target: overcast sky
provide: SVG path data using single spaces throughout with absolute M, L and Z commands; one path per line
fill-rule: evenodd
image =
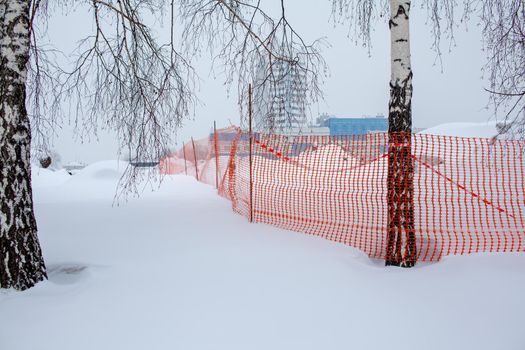
M 348 38 L 348 27 L 335 25 L 330 21 L 331 7 L 329 0 L 288 0 L 287 16 L 290 22 L 308 42 L 325 36 L 331 46 L 322 51 L 331 73 L 324 85 L 325 100 L 312 107 L 310 118 L 315 118 L 320 112 L 343 116 L 355 116 L 383 114 L 387 115 L 390 71 L 389 51 L 390 45 L 387 23 L 379 23 L 373 36 L 373 46 L 370 57 L 368 51 Z M 449 53 L 449 41 L 443 41 L 443 72 L 440 64 L 436 64 L 436 53 L 431 50 L 432 39 L 430 33 L 431 28 L 426 23 L 426 12 L 414 7 L 411 18 L 412 64 L 414 75 L 413 121 L 415 127 L 429 127 L 448 122 L 483 122 L 492 118 L 492 112 L 486 108 L 488 96 L 484 89 L 487 85 L 482 79 L 481 69 L 485 60 L 481 47 L 480 29 L 472 22 L 466 31 L 464 25 L 456 30 L 456 44 Z M 211 74 L 210 57 L 205 56 L 195 65 L 201 80 L 197 95 L 203 104 L 196 107 L 194 120 L 188 120 L 176 136 L 179 144 L 193 136 L 197 138 L 206 136 L 216 119 L 219 127 L 240 123 L 235 86 L 232 90 L 232 95 L 228 96 L 223 77 Z M 112 134 L 102 134 L 82 144 L 74 139 L 71 126 L 65 125 L 55 141 L 55 148 L 61 155 L 64 162 L 81 161 L 88 163 L 104 159 L 115 159 L 117 155 L 117 145 Z M 65 16 L 55 15 L 50 23 L 49 32 L 52 43 L 65 50 L 72 49 L 85 30 L 92 26 L 87 13 L 80 10 Z M 168 36 L 168 29 L 158 27 L 159 36 Z

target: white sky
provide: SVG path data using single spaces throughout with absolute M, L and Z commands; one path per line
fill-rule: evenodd
M 326 37 L 331 46 L 322 52 L 330 70 L 330 75 L 326 80 L 324 87 L 325 100 L 312 108 L 310 117 L 314 118 L 320 113 L 351 116 L 372 115 L 380 113 L 387 115 L 390 71 L 389 51 L 390 45 L 387 23 L 379 23 L 373 37 L 373 46 L 370 58 L 366 49 L 354 44 L 347 36 L 348 26 L 335 26 L 330 20 L 331 6 L 329 0 L 288 0 L 287 15 L 290 22 L 308 42 L 321 37 Z M 412 12 L 411 23 L 412 66 L 414 74 L 413 122 L 415 127 L 428 127 L 447 122 L 483 122 L 492 118 L 492 112 L 486 109 L 488 95 L 484 90 L 485 84 L 481 78 L 485 55 L 481 49 L 481 35 L 476 23 L 471 23 L 466 31 L 464 26 L 456 29 L 456 46 L 448 53 L 449 41 L 443 41 L 443 73 L 440 65 L 436 63 L 436 53 L 431 50 L 432 39 L 430 33 L 430 27 L 426 25 L 426 12 L 415 7 Z M 180 144 L 191 137 L 200 138 L 207 135 L 216 119 L 218 127 L 239 123 L 239 116 L 234 87 L 231 96 L 227 96 L 227 90 L 222 76 L 214 77 L 210 73 L 210 57 L 204 57 L 195 65 L 201 81 L 197 96 L 203 102 L 195 109 L 195 120 L 188 120 L 176 136 Z M 82 144 L 74 139 L 71 126 L 65 125 L 54 142 L 56 151 L 61 154 L 63 162 L 82 161 L 87 163 L 104 159 L 115 159 L 117 155 L 117 145 L 112 134 L 101 134 Z M 50 36 L 53 44 L 65 50 L 71 50 L 84 33 L 91 28 L 89 15 L 81 10 L 64 16 L 54 16 L 49 26 Z M 166 36 L 168 29 L 158 27 L 159 36 Z

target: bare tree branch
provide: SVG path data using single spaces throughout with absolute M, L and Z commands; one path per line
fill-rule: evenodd
M 186 51 L 193 57 L 201 55 L 204 48 L 213 54 L 215 66 L 222 68 L 228 84 L 237 81 L 239 104 L 243 116 L 246 103 L 248 84 L 253 83 L 256 96 L 266 99 L 258 104 L 277 104 L 279 85 L 284 80 L 292 76 L 290 90 L 304 97 L 296 101 L 304 111 L 310 103 L 322 97 L 320 88 L 327 71 L 326 65 L 319 51 L 325 44 L 323 38 L 308 45 L 287 20 L 284 0 L 280 2 L 281 7 L 280 15 L 274 19 L 262 9 L 260 0 L 248 0 L 244 1 L 234 0 L 181 0 L 181 16 L 185 25 L 183 36 Z M 268 111 L 256 111 L 255 113 L 264 114 L 262 118 L 270 125 L 277 117 Z
M 485 51 L 487 55 L 487 61 L 484 70 L 488 75 L 489 87 L 487 91 L 491 92 L 490 102 L 493 106 L 498 120 L 502 122 L 499 130 L 512 138 L 525 138 L 525 3 L 520 0 L 483 0 L 478 5 L 481 10 L 481 21 L 483 25 L 483 34 Z M 503 117 L 498 115 L 503 112 Z
M 94 30 L 80 41 L 74 53 L 74 64 L 70 67 L 50 65 L 51 60 L 43 60 L 45 52 L 38 46 L 36 41 L 32 43 L 33 76 L 31 93 L 34 98 L 33 108 L 34 130 L 45 135 L 53 128 L 55 118 L 41 118 L 59 111 L 60 105 L 73 103 L 74 124 L 80 134 L 96 134 L 101 128 L 116 131 L 122 151 L 133 155 L 131 160 L 158 160 L 173 142 L 173 138 L 183 119 L 189 115 L 195 101 L 194 96 L 195 72 L 189 63 L 176 49 L 174 30 L 174 3 L 161 0 L 79 0 L 67 2 L 81 4 L 90 10 Z M 164 13 L 169 13 L 171 34 L 169 43 L 160 43 L 147 24 L 151 17 L 162 20 Z M 125 190 L 133 190 L 139 173 L 136 168 L 130 168 L 122 182 Z M 42 103 L 42 96 L 54 96 L 51 103 Z M 42 5 L 42 0 L 35 0 L 33 4 L 34 12 Z M 42 91 L 43 83 L 54 88 L 50 91 Z
M 421 0 L 418 5 L 427 11 L 427 16 L 430 26 L 433 39 L 432 47 L 437 54 L 437 59 L 441 61 L 441 42 L 443 38 L 447 39 L 450 45 L 454 45 L 454 34 L 457 27 L 472 20 L 479 21 L 483 29 L 483 48 L 487 55 L 487 62 L 483 68 L 484 73 L 488 76 L 489 86 L 486 90 L 491 93 L 489 102 L 494 108 L 496 119 L 504 121 L 500 128 L 511 137 L 525 138 L 525 3 L 521 0 Z M 364 0 L 331 0 L 333 18 L 337 23 L 346 22 L 350 27 L 350 35 L 357 41 L 370 49 L 371 43 L 371 33 L 376 22 L 384 16 L 386 1 Z

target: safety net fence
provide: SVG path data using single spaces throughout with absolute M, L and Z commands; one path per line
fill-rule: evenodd
M 388 234 L 394 224 L 401 225 L 415 237 L 415 253 L 418 261 L 437 261 L 444 256 L 482 252 L 525 252 L 525 141 L 454 137 L 420 134 L 398 135 L 399 142 L 387 133 L 376 133 L 358 136 L 291 136 L 256 133 L 251 134 L 235 127 L 214 131 L 208 137 L 187 143 L 179 150 L 160 161 L 161 174 L 185 174 L 194 176 L 200 181 L 217 187 L 220 195 L 229 199 L 234 211 L 253 221 L 319 236 L 360 249 L 373 258 L 386 259 Z M 398 163 L 397 173 L 392 167 L 394 163 Z

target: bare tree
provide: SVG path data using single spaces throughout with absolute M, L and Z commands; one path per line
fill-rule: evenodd
M 388 23 L 391 34 L 391 71 L 390 88 L 389 121 L 388 164 L 387 187 L 388 219 L 387 228 L 386 265 L 392 265 L 406 267 L 413 267 L 417 259 L 416 242 L 414 228 L 414 178 L 411 151 L 413 74 L 411 60 L 409 26 L 410 22 L 411 1 L 405 0 L 389 0 L 388 5 L 385 1 L 378 3 L 372 0 L 332 0 L 334 14 L 344 15 L 348 17 L 352 23 L 356 35 L 368 48 L 371 43 L 370 37 L 372 28 L 376 20 L 384 16 L 389 8 L 389 19 Z
M 237 77 L 239 85 L 239 101 L 242 109 L 247 82 L 253 81 L 262 62 L 266 62 L 265 73 L 259 85 L 277 84 L 282 77 L 274 73 L 275 62 L 285 62 L 290 71 L 302 71 L 299 87 L 310 90 L 310 101 L 320 96 L 319 85 L 326 67 L 318 51 L 318 42 L 308 46 L 287 21 L 283 0 L 279 18 L 275 20 L 260 8 L 260 1 L 181 0 L 177 9 L 174 1 L 156 0 L 65 0 L 49 2 L 45 0 L 0 0 L 1 35 L 0 40 L 0 216 L 0 288 L 28 289 L 46 277 L 45 267 L 37 236 L 37 229 L 33 211 L 30 172 L 31 130 L 40 149 L 46 149 L 48 136 L 59 122 L 61 105 L 73 103 L 74 121 L 79 130 L 95 134 L 100 126 L 117 132 L 121 148 L 139 160 L 157 160 L 164 154 L 183 118 L 189 114 L 194 102 L 195 72 L 186 57 L 197 56 L 204 39 L 209 49 L 216 50 L 215 59 L 222 63 L 230 83 Z M 40 45 L 40 39 L 46 35 L 46 22 L 50 12 L 74 7 L 83 9 L 91 16 L 94 30 L 81 40 L 74 54 L 73 66 L 59 64 L 56 56 L 63 53 Z M 176 48 L 174 30 L 176 9 L 186 21 L 183 41 L 190 56 L 182 56 Z M 160 44 L 148 24 L 167 18 L 170 25 L 170 40 Z M 132 190 L 139 174 L 137 169 L 130 167 L 123 182 L 125 189 Z
M 51 131 L 46 126 L 54 125 L 53 112 L 63 101 L 75 101 L 75 120 L 81 129 L 94 132 L 102 125 L 117 132 L 122 148 L 129 149 L 140 159 L 158 159 L 169 145 L 172 136 L 184 117 L 188 114 L 193 102 L 193 69 L 176 50 L 173 29 L 175 4 L 161 0 L 129 0 L 107 1 L 103 0 L 67 1 L 48 3 L 44 0 L 0 0 L 1 37 L 0 44 L 0 187 L 0 288 L 26 289 L 46 277 L 45 267 L 37 237 L 37 230 L 33 210 L 30 176 L 30 153 L 31 131 L 26 105 L 26 97 L 33 121 L 33 134 L 45 136 Z M 38 46 L 38 17 L 44 23 L 50 9 L 65 8 L 69 5 L 81 6 L 92 15 L 94 31 L 82 39 L 76 51 L 76 60 L 72 68 L 59 66 L 48 56 L 54 52 Z M 170 20 L 171 34 L 169 42 L 160 45 L 147 23 L 150 13 L 160 18 L 166 14 Z M 132 184 L 139 171 L 131 167 L 123 184 Z
M 386 264 L 404 267 L 413 267 L 417 260 L 417 252 L 414 222 L 414 172 L 411 151 L 413 76 L 410 46 L 410 15 L 412 8 L 412 1 L 404 0 L 332 0 L 333 14 L 336 19 L 349 22 L 354 37 L 370 49 L 372 29 L 380 19 L 388 19 L 391 36 L 391 67 L 389 117 L 389 131 L 387 188 L 388 218 L 387 229 Z M 457 21 L 454 11 L 457 5 L 456 0 L 422 0 L 420 4 L 427 12 L 430 20 L 434 40 L 433 46 L 440 58 L 441 53 L 440 42 L 443 35 L 454 41 L 454 27 Z M 471 0 L 464 0 L 465 18 L 470 12 Z
M 286 16 L 285 0 L 281 0 L 279 15 L 275 18 L 271 17 L 261 4 L 261 0 L 181 0 L 181 17 L 186 25 L 183 36 L 186 49 L 191 56 L 200 55 L 205 49 L 211 53 L 216 67 L 220 67 L 226 76 L 227 83 L 237 83 L 241 115 L 246 115 L 243 110 L 247 107 L 248 85 L 252 83 L 256 95 L 260 100 L 256 107 L 263 104 L 284 106 L 279 91 L 284 79 L 291 82 L 290 90 L 297 91 L 302 98 L 297 99 L 298 109 L 304 109 L 322 96 L 320 87 L 327 72 L 327 67 L 320 53 L 326 42 L 322 39 L 317 40 L 310 44 L 305 42 L 289 22 Z M 269 111 L 256 110 L 254 114 L 261 114 L 265 125 L 270 126 L 276 123 L 276 114 Z M 284 124 L 292 125 L 294 120 L 284 120 Z M 292 118 L 293 114 L 284 112 L 281 114 Z
M 412 125 L 411 111 L 412 87 L 412 68 L 410 64 L 409 20 L 412 1 L 394 0 L 332 0 L 333 14 L 336 20 L 350 23 L 351 32 L 354 38 L 370 48 L 372 30 L 378 20 L 385 18 L 389 8 L 390 14 L 388 23 L 391 31 L 391 70 L 389 114 L 389 154 L 388 177 L 388 223 L 386 257 L 386 265 L 413 266 L 417 259 L 414 231 L 413 188 L 413 168 L 410 152 L 410 136 Z M 439 60 L 441 56 L 441 41 L 443 37 L 453 44 L 455 29 L 459 23 L 467 22 L 478 15 L 483 27 L 484 48 L 489 56 L 485 69 L 489 76 L 491 99 L 497 113 L 498 109 L 506 110 L 505 125 L 501 128 L 501 132 L 525 135 L 525 3 L 521 0 L 421 0 L 419 4 L 427 13 L 433 38 L 433 47 Z
M 60 99 L 77 101 L 75 123 L 80 130 L 97 133 L 97 128 L 102 126 L 117 133 L 121 149 L 133 155 L 139 161 L 150 160 L 158 160 L 169 146 L 184 117 L 188 115 L 194 101 L 194 72 L 189 63 L 179 53 L 176 48 L 174 29 L 175 3 L 162 0 L 125 0 L 108 2 L 100 0 L 94 0 L 91 5 L 92 20 L 95 25 L 95 31 L 84 38 L 76 50 L 77 58 L 73 69 L 60 71 L 61 90 L 58 95 Z M 149 27 L 147 13 L 157 14 L 161 21 L 166 11 L 170 27 L 170 40 L 166 43 L 159 43 Z M 145 173 L 131 167 L 126 173 L 127 178 L 120 182 L 126 189 L 133 190 L 138 176 Z
M 390 0 L 390 18 L 389 25 L 391 33 L 391 69 L 389 115 L 388 170 L 387 183 L 388 219 L 387 230 L 386 265 L 393 265 L 405 267 L 412 267 L 416 262 L 416 247 L 414 227 L 414 177 L 411 153 L 412 111 L 412 94 L 413 90 L 409 30 L 409 25 L 411 2 L 404 0 Z
M 486 0 L 476 3 L 480 10 L 481 21 L 483 28 L 484 47 L 487 54 L 487 61 L 485 70 L 488 75 L 490 85 L 487 90 L 491 93 L 491 100 L 496 114 L 496 118 L 503 121 L 499 132 L 513 138 L 525 138 L 525 3 L 521 0 Z M 504 113 L 503 118 L 497 113 Z

